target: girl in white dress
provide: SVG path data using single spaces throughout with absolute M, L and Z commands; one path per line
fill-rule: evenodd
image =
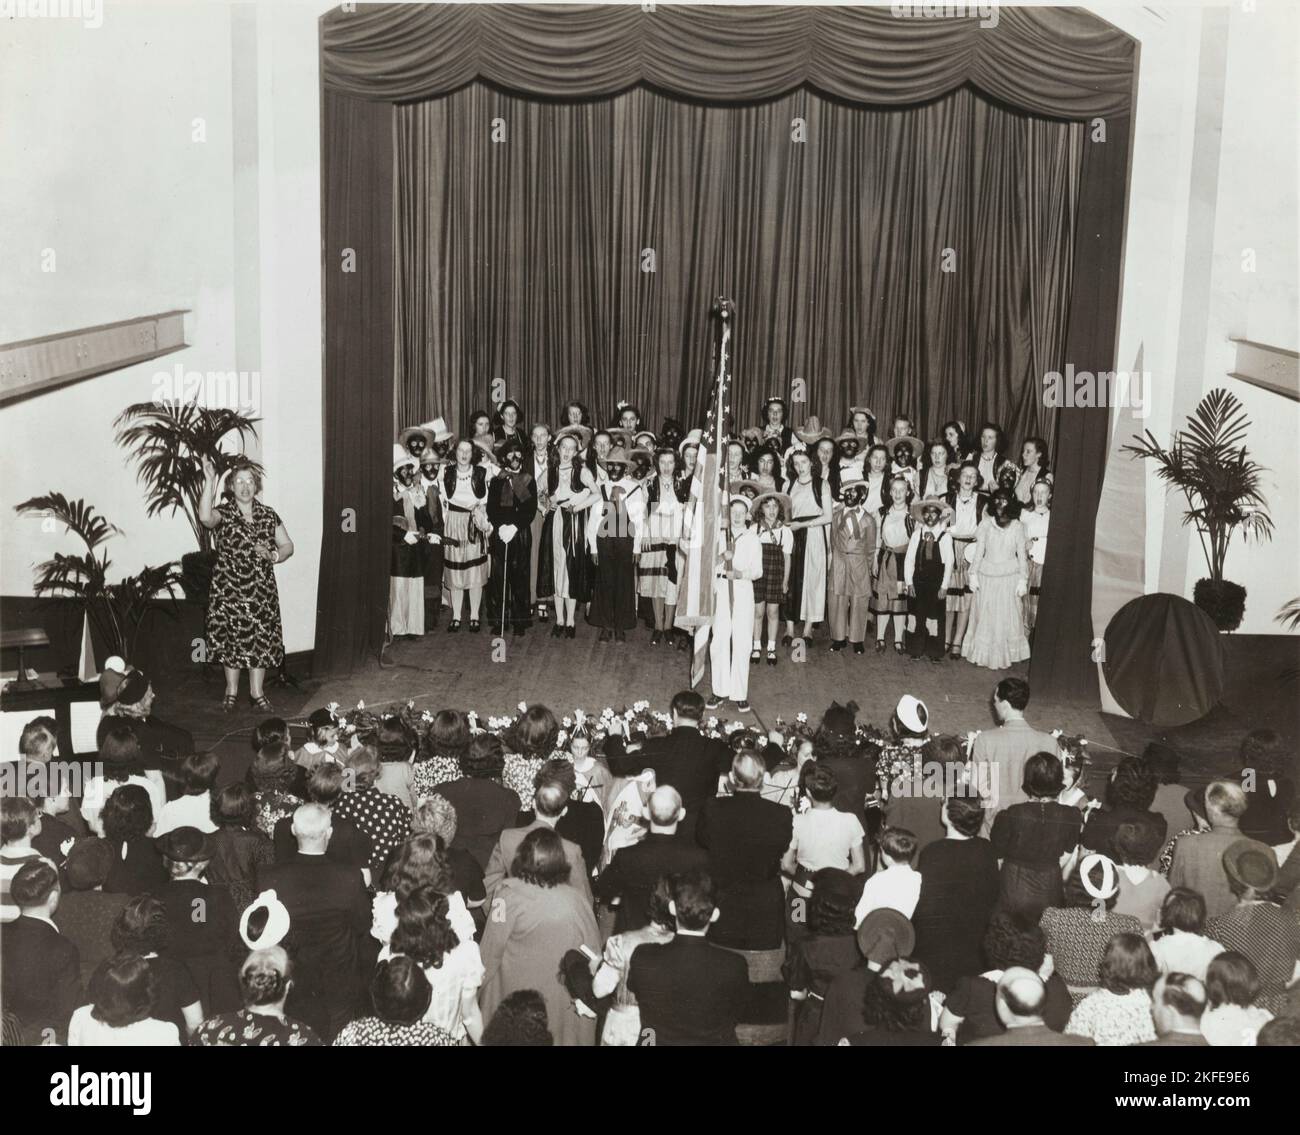
M 963 656 L 974 664 L 1002 671 L 1030 657 L 1030 647 L 1025 634 L 1021 601 L 1027 594 L 1028 562 L 1024 527 L 1015 516 L 1014 495 L 1002 490 L 992 495 L 985 519 L 977 531 L 974 555 L 969 573 L 970 587 L 975 596 L 962 649 Z
M 451 633 L 458 633 L 465 596 L 469 601 L 469 631 L 479 631 L 479 611 L 489 568 L 486 532 L 490 527 L 486 518 L 487 483 L 490 475 L 481 458 L 481 447 L 465 438 L 456 445 L 454 462 L 445 468 L 440 483 L 445 523 L 443 542 L 446 547 L 444 562 L 444 580 L 450 592 L 452 617 L 447 629 Z
M 935 440 L 930 442 L 926 449 L 925 462 L 920 478 L 920 488 L 917 495 L 922 499 L 938 499 L 945 498 L 950 490 L 949 478 L 950 466 L 947 444 L 941 440 Z
M 1050 514 L 1052 487 L 1047 480 L 1039 480 L 1032 486 L 1032 509 L 1022 514 L 1021 521 L 1025 529 L 1028 559 L 1028 593 L 1024 600 L 1024 619 L 1026 635 L 1032 638 L 1036 620 L 1042 576 L 1045 560 Z
M 793 520 L 789 525 L 794 537 L 787 618 L 787 636 L 794 636 L 796 621 L 803 620 L 803 638 L 810 638 L 813 624 L 825 619 L 829 556 L 829 527 L 832 515 L 831 490 L 827 479 L 815 480 L 812 475 L 812 460 L 806 452 L 794 452 L 789 459 L 789 493 Z

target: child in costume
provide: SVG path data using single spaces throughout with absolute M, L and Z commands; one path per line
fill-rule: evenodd
M 872 596 L 872 570 L 876 555 L 878 536 L 877 522 L 866 506 L 866 482 L 859 476 L 841 483 L 841 502 L 834 506 L 830 537 L 831 543 L 829 582 L 829 621 L 832 640 L 830 650 L 837 653 L 851 643 L 855 654 L 865 653 L 865 637 Z
M 1031 638 L 1035 627 L 1046 552 L 1052 493 L 1052 487 L 1049 481 L 1039 480 L 1032 486 L 1031 509 L 1022 513 L 1020 519 L 1024 527 L 1027 542 L 1028 568 L 1028 592 L 1024 601 L 1024 615 L 1026 635 Z
M 879 538 L 871 609 L 876 619 L 876 653 L 884 653 L 887 630 L 892 621 L 895 633 L 894 650 L 899 655 L 904 653 L 905 624 L 908 611 L 905 577 L 905 559 L 914 525 L 910 510 L 913 494 L 908 480 L 900 475 L 890 480 L 888 504 L 880 510 Z
M 1025 635 L 1021 600 L 1027 595 L 1028 562 L 1024 527 L 1016 517 L 1017 505 L 1013 494 L 1000 489 L 991 497 L 988 513 L 978 529 L 969 576 L 974 601 L 962 649 L 963 657 L 975 664 L 997 670 L 1006 669 L 1030 656 L 1029 644 Z
M 394 637 L 423 635 L 425 631 L 425 580 L 431 546 L 440 542 L 428 506 L 428 495 L 421 481 L 418 463 L 402 445 L 394 445 L 393 533 L 390 567 L 389 632 Z
M 754 614 L 753 645 L 750 657 L 751 663 L 759 661 L 766 626 L 766 661 L 771 667 L 778 663 L 776 648 L 781 608 L 788 592 L 794 536 L 789 526 L 792 505 L 788 495 L 777 492 L 767 492 L 756 498 L 752 505 L 752 514 L 756 519 L 756 531 L 762 550 L 762 576 L 754 585 Z
M 907 590 L 915 623 L 910 650 L 911 658 L 918 660 L 927 653 L 932 662 L 940 662 L 945 654 L 944 627 L 946 612 L 946 593 L 952 577 L 954 554 L 952 538 L 946 529 L 953 510 L 940 498 L 926 498 L 912 505 L 912 519 L 918 522 L 911 535 L 904 567 Z

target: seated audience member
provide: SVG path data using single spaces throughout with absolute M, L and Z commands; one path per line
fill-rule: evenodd
M 1000 1035 L 1005 1030 L 998 1012 L 996 994 L 1000 975 L 1014 968 L 1024 969 L 1038 976 L 1044 988 L 1044 998 L 1035 1016 L 1051 1030 L 1062 1034 L 1073 1008 L 1068 987 L 1047 958 L 1045 936 L 1036 922 L 1024 912 L 1000 909 L 991 917 L 984 941 L 984 949 L 989 969 L 979 976 L 959 979 L 945 1002 L 940 1024 L 942 1033 L 954 1035 L 957 1044 L 964 1045 L 981 1038 Z
M 865 1029 L 840 1040 L 841 1045 L 881 1047 L 912 1047 L 941 1046 L 942 1036 L 931 1028 L 930 994 L 933 988 L 929 973 L 922 964 L 913 960 L 896 959 L 868 979 L 863 999 L 862 1015 Z
M 399 902 L 396 909 L 397 923 L 389 944 L 381 951 L 380 961 L 404 954 L 421 965 L 430 986 L 430 996 L 423 1017 L 461 1044 L 480 1041 L 483 1026 L 477 997 L 485 977 L 478 944 L 471 938 L 462 940 L 453 928 L 449 917 L 447 896 L 428 884 L 416 889 Z
M 6 924 L 0 935 L 0 988 L 5 1009 L 17 1015 L 26 1044 L 32 1045 L 64 1043 L 70 1017 L 82 1002 L 79 954 L 74 944 L 60 932 L 52 919 L 60 902 L 59 872 L 42 858 L 34 858 L 20 866 L 10 882 L 10 897 L 20 915 Z
M 714 883 L 708 872 L 693 870 L 672 878 L 670 910 L 676 922 L 675 936 L 668 943 L 643 945 L 633 954 L 626 984 L 640 1006 L 642 1034 L 657 1046 L 709 1045 L 729 1046 L 737 1044 L 735 1028 L 744 1013 L 750 989 L 745 959 L 708 941 L 706 935 L 719 916 Z
M 732 755 L 727 742 L 701 734 L 700 727 L 705 708 L 703 696 L 692 689 L 675 694 L 670 704 L 673 726 L 665 736 L 648 738 L 641 748 L 631 753 L 625 751 L 623 740 L 616 735 L 606 738 L 604 752 L 612 775 L 616 777 L 634 776 L 645 770 L 654 770 L 656 787 L 669 786 L 675 788 L 682 798 L 686 816 L 682 822 L 682 832 L 690 839 L 702 809 L 716 795 L 718 778 L 731 767 Z
M 180 1046 L 181 1040 L 175 1024 L 152 1017 L 154 1001 L 153 978 L 148 962 L 135 953 L 122 953 L 101 963 L 92 977 L 89 988 L 90 1003 L 80 1007 L 72 1014 L 68 1029 L 68 1047 L 147 1047 Z
M 1223 853 L 1224 868 L 1238 902 L 1232 910 L 1207 924 L 1207 936 L 1250 959 L 1257 973 L 1259 982 L 1258 1003 L 1274 1012 L 1281 1012 L 1285 1004 L 1286 990 L 1300 978 L 1300 918 L 1266 898 L 1276 883 L 1277 871 L 1271 847 L 1253 840 L 1243 839 L 1230 845 Z
M 305 789 L 307 802 L 319 805 L 330 812 L 330 836 L 325 855 L 332 862 L 361 871 L 365 882 L 371 882 L 371 840 L 348 819 L 338 816 L 334 807 L 342 796 L 347 772 L 337 761 L 325 761 L 317 765 L 308 776 Z M 292 862 L 299 853 L 293 830 L 293 818 L 290 814 L 277 821 L 273 829 L 274 862 Z
M 1247 810 L 1247 796 L 1239 784 L 1226 780 L 1215 780 L 1208 785 L 1204 795 L 1205 809 L 1209 830 L 1182 836 L 1176 842 L 1168 876 L 1171 887 L 1185 887 L 1200 893 L 1205 898 L 1207 918 L 1211 920 L 1229 912 L 1237 903 L 1223 864 L 1223 854 L 1230 845 L 1241 839 L 1240 820 Z
M 781 879 L 781 862 L 792 840 L 792 818 L 790 809 L 761 797 L 765 768 L 758 756 L 742 752 L 734 757 L 730 778 L 733 795 L 708 801 L 696 826 L 696 840 L 709 853 L 709 874 L 716 889 L 720 917 L 712 937 L 717 945 L 746 950 L 773 950 L 782 944 L 785 926 L 785 897 Z
M 1273 1013 L 1255 1004 L 1259 991 L 1259 980 L 1255 967 L 1248 957 L 1235 951 L 1224 951 L 1209 964 L 1206 977 L 1207 1007 L 1201 1019 L 1201 1031 L 1209 1045 L 1219 1047 L 1248 1047 L 1255 1045 L 1255 1036 L 1263 1025 L 1273 1018 Z
M 445 709 L 437 712 L 420 742 L 413 769 L 412 796 L 417 800 L 464 776 L 461 764 L 472 741 L 468 717 L 457 710 Z M 492 734 L 480 734 L 480 736 L 493 736 L 500 752 L 500 738 Z M 519 805 L 517 797 L 513 803 L 512 816 L 517 813 Z
M 453 805 L 438 793 L 417 803 L 412 815 L 412 835 L 430 835 L 439 840 L 452 874 L 454 889 L 460 893 L 466 906 L 472 910 L 482 910 L 486 896 L 483 873 L 476 860 L 468 851 L 453 846 L 458 828 L 459 818 Z
M 104 888 L 107 892 L 128 895 L 157 891 L 167 882 L 167 870 L 157 845 L 151 836 L 154 823 L 150 794 L 138 784 L 126 784 L 114 790 L 99 813 L 100 829 L 112 852 L 112 864 Z
M 1121 823 L 1134 823 L 1150 828 L 1153 854 L 1164 844 L 1167 834 L 1167 823 L 1163 815 L 1151 810 L 1159 784 L 1156 776 L 1141 758 L 1124 757 L 1114 770 L 1107 787 L 1105 807 L 1091 812 L 1080 838 L 1082 848 L 1114 858 L 1113 838 Z
M 1205 936 L 1205 901 L 1199 893 L 1186 888 L 1175 888 L 1169 892 L 1162 904 L 1158 928 L 1152 938 L 1151 947 L 1161 973 L 1183 973 L 1204 982 L 1209 963 L 1224 950 L 1223 944 Z
M 502 832 L 492 853 L 484 875 L 484 884 L 489 902 L 495 899 L 497 891 L 502 887 L 509 867 L 513 862 L 525 838 L 534 831 L 545 829 L 553 831 L 567 810 L 570 797 L 570 789 L 566 783 L 552 779 L 545 781 L 534 790 L 533 820 L 523 827 L 506 829 Z M 590 880 L 590 872 L 578 845 L 561 837 L 562 847 L 571 870 L 567 882 L 577 890 L 590 907 L 593 901 Z
M 856 817 L 866 833 L 879 828 L 879 811 L 875 804 L 877 785 L 875 747 L 858 736 L 856 717 L 859 707 L 855 701 L 844 704 L 833 702 L 824 713 L 814 738 L 814 747 L 818 765 L 829 769 L 835 776 L 837 784 L 835 807 Z
M 267 837 L 273 837 L 276 824 L 283 818 L 292 816 L 303 801 L 299 793 L 303 770 L 292 761 L 287 743 L 280 741 L 273 741 L 259 749 L 248 771 L 255 791 L 255 824 Z
M 334 1046 L 349 1047 L 395 1046 L 408 1047 L 455 1046 L 458 1042 L 448 1033 L 426 1018 L 432 994 L 426 972 L 417 960 L 403 955 L 378 962 L 370 987 L 370 995 L 375 1014 L 353 1020 L 343 1028 L 333 1042 Z
M 534 798 L 538 786 L 546 780 L 562 785 L 568 793 L 568 802 L 564 813 L 555 825 L 555 829 L 560 836 L 579 847 L 585 864 L 594 869 L 600 862 L 605 835 L 605 820 L 600 804 L 593 800 L 585 801 L 577 799 L 577 778 L 572 762 L 566 757 L 547 760 L 536 775 L 534 783 Z M 518 819 L 524 824 L 531 822 L 534 817 L 531 811 L 524 811 Z
M 1098 1046 L 1126 1046 L 1155 1040 L 1151 993 L 1158 975 L 1154 957 L 1141 934 L 1117 933 L 1108 941 L 1104 949 L 1097 976 L 1099 988 L 1086 995 L 1073 1010 L 1066 1028 L 1068 1034 L 1091 1038 Z
M 1189 819 L 1189 810 L 1186 804 L 1187 787 L 1179 782 L 1181 758 L 1175 749 L 1159 742 L 1150 742 L 1144 750 L 1141 758 L 1159 783 L 1149 810 L 1165 818 L 1167 835 L 1172 835 L 1186 829 Z
M 672 895 L 669 875 L 663 873 L 653 884 L 646 900 L 646 923 L 640 927 L 611 935 L 600 958 L 589 963 L 592 974 L 592 995 L 597 999 L 613 996 L 606 1014 L 600 1042 L 602 1046 L 638 1046 L 641 1041 L 641 1019 L 639 1007 L 627 984 L 632 956 L 639 947 L 648 943 L 662 944 L 671 941 L 674 934 L 675 920 L 671 911 Z M 672 794 L 673 798 L 680 801 L 674 788 L 659 790 Z
M 245 783 L 234 783 L 217 790 L 213 796 L 211 806 L 213 855 L 206 868 L 209 882 L 225 886 L 229 892 L 236 911 L 241 913 L 255 897 L 257 870 L 274 862 L 275 850 L 272 841 L 254 825 L 254 792 Z
M 945 838 L 929 845 L 917 860 L 923 883 L 912 922 L 916 935 L 916 946 L 910 955 L 927 966 L 937 989 L 947 993 L 960 977 L 984 973 L 983 940 L 992 913 L 998 901 L 1000 885 L 996 854 L 988 840 L 978 837 L 986 816 L 979 797 L 955 796 L 947 799 L 944 810 Z
M 397 926 L 397 905 L 421 887 L 430 886 L 448 898 L 448 915 L 452 928 L 462 941 L 474 940 L 477 933 L 477 925 L 458 886 L 450 857 L 436 835 L 415 834 L 397 849 L 386 868 L 372 903 L 371 937 L 387 947 Z
M 1256 1035 L 1255 1047 L 1300 1047 L 1300 1016 L 1276 1017 L 1262 1026 Z
M 921 776 L 909 778 L 909 790 L 905 795 L 892 791 L 887 807 L 886 825 L 911 831 L 916 835 L 918 854 L 930 844 L 944 838 L 943 813 L 944 800 L 925 790 L 925 767 L 943 769 L 944 783 L 956 783 L 965 770 L 965 753 L 960 740 L 952 735 L 939 735 L 929 739 L 920 750 Z
M 83 976 L 87 981 L 98 965 L 114 953 L 109 941 L 110 931 L 125 902 L 124 895 L 104 892 L 103 887 L 113 863 L 112 850 L 105 840 L 93 837 L 78 842 L 69 853 L 62 872 L 63 888 L 55 919 L 58 929 L 78 948 Z
M 548 1027 L 546 1002 L 536 990 L 520 990 L 505 997 L 484 1030 L 482 1046 L 538 1047 L 553 1046 L 554 1040 Z
M 156 841 L 169 873 L 169 881 L 155 893 L 166 909 L 170 932 L 169 947 L 173 955 L 184 962 L 195 981 L 204 1004 L 212 1012 L 221 1012 L 238 1004 L 234 953 L 238 945 L 238 918 L 230 893 L 224 886 L 207 881 L 206 868 L 214 852 L 214 844 L 210 836 L 192 827 L 182 827 L 165 834 Z
M 192 827 L 207 833 L 215 832 L 217 826 L 211 816 L 212 791 L 220 768 L 220 760 L 214 752 L 190 753 L 181 760 L 179 770 L 182 794 L 164 805 L 155 822 L 154 835 L 159 836 L 180 827 Z
M 29 767 L 37 763 L 46 765 L 46 795 L 29 797 L 40 813 L 41 831 L 32 838 L 32 847 L 56 865 L 61 865 L 80 833 L 59 817 L 69 812 L 72 786 L 62 782 L 63 778 L 52 763 L 58 761 L 57 723 L 53 717 L 38 716 L 25 725 L 20 736 L 19 756 Z
M 1289 842 L 1277 845 L 1273 849 L 1279 865 L 1278 876 L 1274 886 L 1274 896 L 1292 913 L 1300 912 L 1300 796 L 1296 796 L 1288 807 L 1287 821 L 1291 838 Z
M 494 849 L 503 831 L 514 825 L 519 809 L 518 797 L 500 782 L 504 764 L 504 754 L 500 737 L 484 731 L 467 742 L 467 750 L 458 763 L 459 776 L 437 786 L 437 793 L 453 805 L 458 819 L 454 849 L 469 851 L 482 870 L 486 871 Z
M 812 892 L 807 904 L 807 932 L 789 946 L 783 972 L 793 1005 L 793 1018 L 790 1042 L 792 1046 L 814 1046 L 820 1029 L 827 990 L 840 974 L 861 966 L 863 961 L 854 930 L 854 912 L 861 888 L 861 879 L 841 869 L 828 867 L 820 870 L 811 878 Z
M 1032 755 L 1024 764 L 1023 790 L 1028 801 L 1014 804 L 998 812 L 990 833 L 990 841 L 1001 863 L 1001 903 L 1005 908 L 1022 911 L 1037 919 L 1046 907 L 1062 905 L 1062 868 L 1078 846 L 1083 820 L 1080 809 L 1057 802 L 1064 784 L 1062 762 L 1053 752 Z
M 193 737 L 188 731 L 165 722 L 152 713 L 156 693 L 143 671 L 131 669 L 118 688 L 115 701 L 105 709 L 99 728 L 103 731 L 106 722 L 122 721 L 128 724 L 138 739 L 141 762 L 144 768 L 155 769 L 167 766 L 194 752 Z
M 1288 841 L 1291 837 L 1287 821 L 1288 808 L 1295 796 L 1295 786 L 1287 769 L 1288 755 L 1282 737 L 1273 729 L 1257 729 L 1248 733 L 1241 743 L 1239 754 L 1243 790 L 1247 792 L 1248 806 L 1240 821 L 1242 835 L 1271 846 Z
M 350 751 L 346 759 L 346 768 L 352 774 L 344 783 L 345 792 L 331 806 L 332 816 L 351 823 L 371 843 L 369 866 L 372 879 L 379 876 L 393 851 L 410 836 L 410 812 L 397 798 L 383 793 L 375 785 L 382 766 L 374 746 L 362 745 Z
M 923 877 L 912 865 L 917 849 L 917 840 L 912 832 L 900 828 L 888 827 L 880 831 L 879 842 L 881 869 L 865 881 L 855 912 L 855 925 L 860 925 L 867 915 L 876 909 L 887 908 L 894 909 L 910 920 L 914 914 L 920 895 Z
M 0 860 L 0 921 L 7 924 L 19 918 L 19 908 L 9 895 L 10 884 L 20 867 L 30 861 L 40 861 L 42 857 L 31 844 L 41 831 L 41 816 L 35 805 L 24 797 L 5 796 L 0 801 L 0 835 L 3 839 L 3 849 Z
M 1055 968 L 1073 991 L 1092 991 L 1098 987 L 1100 970 L 1109 942 L 1117 934 L 1142 935 L 1142 926 L 1133 916 L 1117 914 L 1114 909 L 1119 893 L 1117 870 L 1112 860 L 1098 853 L 1085 858 L 1066 882 L 1064 890 L 1064 906 L 1049 908 L 1044 912 L 1040 923 L 1047 939 L 1047 953 L 1053 957 Z
M 834 803 L 838 792 L 838 782 L 834 772 L 824 765 L 816 762 L 803 779 L 803 788 L 810 805 L 807 810 L 793 815 L 791 842 L 782 860 L 782 870 L 787 877 L 792 879 L 791 898 L 807 898 L 810 893 L 809 879 L 824 868 L 832 868 L 859 876 L 866 871 L 866 858 L 864 849 L 865 829 L 853 813 L 837 810 Z
M 548 825 L 542 824 L 525 835 L 514 856 L 508 875 L 492 893 L 493 911 L 483 935 L 481 954 L 486 973 L 480 1005 L 485 1019 L 490 1019 L 504 999 L 519 989 L 538 989 L 546 1000 L 552 1031 L 559 1046 L 591 1046 L 595 1040 L 595 1020 L 578 1014 L 556 973 L 567 951 L 586 948 L 599 953 L 601 939 L 588 893 L 576 889 L 570 882 L 573 871 L 569 847 Z M 538 790 L 539 818 L 544 801 L 545 787 Z
M 909 956 L 915 944 L 915 935 L 912 924 L 894 909 L 881 908 L 868 915 L 855 932 L 860 961 L 837 973 L 826 988 L 819 1027 L 815 1041 L 818 1047 L 838 1046 L 844 1038 L 862 1031 L 865 1026 L 862 1011 L 866 987 L 883 968 L 896 959 Z
M 1046 985 L 1037 973 L 1025 967 L 1013 966 L 1004 971 L 998 979 L 995 991 L 995 1010 L 1002 1031 L 970 1040 L 970 1046 L 1092 1046 L 1095 1042 L 1087 1037 L 1074 1035 L 1051 1028 L 1044 1019 L 1048 998 Z
M 412 791 L 414 757 L 419 747 L 419 739 L 413 728 L 397 715 L 389 715 L 381 720 L 371 742 L 380 758 L 380 771 L 374 785 L 378 790 L 396 798 L 409 810 L 417 803 Z
M 650 921 L 649 908 L 651 895 L 661 877 L 704 868 L 707 863 L 707 852 L 679 835 L 679 826 L 686 816 L 680 793 L 672 786 L 659 786 L 651 796 L 649 802 L 649 831 L 639 842 L 618 848 L 600 878 L 598 892 L 603 901 L 619 900 L 613 932 L 620 934 L 646 926 Z
M 161 773 L 155 768 L 146 768 L 142 762 L 140 744 L 129 723 L 115 719 L 103 719 L 98 730 L 98 762 L 103 770 L 101 775 L 94 776 L 84 783 L 80 808 L 81 814 L 89 830 L 97 834 L 104 834 L 100 821 L 100 814 L 107 800 L 118 787 L 129 784 L 141 787 L 148 793 L 151 806 L 151 819 L 158 816 L 166 803 L 166 788 Z
M 291 929 L 285 944 L 293 953 L 296 977 L 289 1004 L 290 1014 L 310 1025 L 323 1041 L 330 1039 L 354 1016 L 362 993 L 363 958 L 374 957 L 367 939 L 371 918 L 370 904 L 359 872 L 355 868 L 329 861 L 325 853 L 331 837 L 330 812 L 319 804 L 302 805 L 294 814 L 293 831 L 300 853 L 294 860 L 262 869 L 258 876 L 259 891 L 273 890 L 289 914 Z
M 307 723 L 308 738 L 300 749 L 292 753 L 293 762 L 308 772 L 327 762 L 343 763 L 347 749 L 340 744 L 338 724 L 329 708 L 317 708 L 310 713 Z M 287 731 L 281 739 L 287 742 L 289 738 Z
M 190 1043 L 196 1047 L 321 1046 L 321 1040 L 310 1027 L 285 1015 L 285 1003 L 293 985 L 291 960 L 284 948 L 277 945 L 252 951 L 240 966 L 239 979 L 243 1008 L 210 1018 L 198 1027 Z
M 1152 1017 L 1157 1037 L 1153 1040 L 1142 1042 L 1144 1046 L 1158 1046 L 1167 1047 L 1182 1046 L 1203 1047 L 1208 1044 L 1201 1032 L 1201 1020 L 1207 1005 L 1207 992 L 1201 980 L 1184 973 L 1161 973 L 1152 992 Z
M 1119 887 L 1115 909 L 1117 913 L 1131 915 L 1139 921 L 1145 933 L 1149 933 L 1155 928 L 1164 899 L 1171 889 L 1165 877 L 1147 866 L 1156 856 L 1160 846 L 1153 841 L 1151 828 L 1145 824 L 1124 822 L 1115 829 L 1111 842 L 1118 868 L 1117 879 Z
M 189 1035 L 203 1022 L 203 1009 L 199 989 L 184 962 L 173 955 L 170 949 L 170 928 L 167 911 L 163 903 L 152 895 L 144 894 L 129 899 L 122 908 L 109 933 L 109 941 L 114 952 L 136 954 L 147 962 L 152 976 L 154 997 L 152 1016 L 175 1025 L 182 1040 Z

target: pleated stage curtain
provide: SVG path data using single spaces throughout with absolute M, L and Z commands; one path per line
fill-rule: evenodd
M 705 394 L 708 302 L 720 292 L 739 305 L 736 416 L 742 423 L 795 377 L 807 382 L 808 410 L 838 425 L 850 397 L 860 395 L 881 415 L 910 412 L 929 431 L 951 416 L 1000 419 L 1014 438 L 1035 431 L 1060 439 L 1052 555 L 1048 560 L 1031 679 L 1039 696 L 1097 698 L 1089 618 L 1093 528 L 1106 448 L 1105 411 L 1061 409 L 1051 432 L 1039 382 L 1069 360 L 1077 370 L 1113 370 L 1135 48 L 1129 37 L 1079 9 L 999 9 L 996 27 L 975 19 L 898 18 L 889 8 L 363 5 L 322 17 L 327 453 L 374 431 L 345 469 L 327 477 L 326 533 L 344 496 L 365 499 L 390 474 L 382 451 L 393 425 L 442 412 L 456 429 L 497 377 L 532 417 L 553 420 L 566 397 L 581 396 L 603 416 L 622 397 L 640 404 L 651 425 L 670 412 L 691 424 Z M 327 534 L 322 566 L 317 669 L 345 668 L 382 642 L 386 579 L 358 577 L 376 555 L 352 557 L 343 570 L 325 562 L 344 542 Z M 371 229 L 390 211 L 395 225 L 367 249 L 370 277 L 330 287 L 329 274 L 349 232 Z M 339 162 L 385 160 L 389 170 L 340 171 Z M 358 404 L 378 397 L 396 368 L 396 403 Z M 362 130 L 384 132 L 372 143 L 348 141 Z M 491 143 L 494 117 L 507 141 Z

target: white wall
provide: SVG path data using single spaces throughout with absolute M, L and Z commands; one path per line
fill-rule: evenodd
M 1091 10 L 1135 37 L 1141 46 L 1118 352 L 1118 366 L 1129 369 L 1140 355 L 1151 378 L 1149 415 L 1142 420 L 1120 410 L 1116 430 L 1123 437 L 1149 428 L 1164 444 L 1203 394 L 1216 386 L 1228 387 L 1244 401 L 1254 421 L 1248 444 L 1258 461 L 1270 468 L 1268 494 L 1278 532 L 1272 544 L 1233 547 L 1225 574 L 1249 589 L 1242 633 L 1282 634 L 1272 616 L 1285 600 L 1300 593 L 1297 510 L 1300 499 L 1300 409 L 1296 403 L 1228 378 L 1236 354 L 1229 336 L 1246 337 L 1294 351 L 1297 347 L 1297 45 L 1300 11 L 1285 0 L 1257 0 L 1248 11 L 1241 5 L 1088 5 Z M 1146 468 L 1146 591 L 1179 590 L 1189 599 L 1195 580 L 1207 574 L 1196 536 L 1173 518 L 1186 507 Z M 1242 252 L 1256 249 L 1255 272 L 1242 272 Z M 1112 460 L 1107 478 L 1124 476 Z
M 111 422 L 123 405 L 153 397 L 157 371 L 257 371 L 262 457 L 269 473 L 265 499 L 279 511 L 300 553 L 278 570 L 286 646 L 292 652 L 313 645 L 321 499 L 318 18 L 326 4 L 129 3 L 107 5 L 98 29 L 60 18 L 8 21 L 0 67 L 0 201 L 0 263 L 5 264 L 5 301 L 0 307 L 0 343 L 176 308 L 193 309 L 188 350 L 26 400 L 0 412 L 0 525 L 0 594 L 30 594 L 31 564 L 76 542 L 14 517 L 13 504 L 50 488 L 85 499 L 126 531 L 109 549 L 117 572 L 126 573 L 194 549 L 183 517 L 146 518 L 141 493 L 112 438 Z M 57 271 L 42 273 L 40 259 L 43 248 L 55 249 Z M 202 119 L 206 139 L 194 141 L 194 119 Z

